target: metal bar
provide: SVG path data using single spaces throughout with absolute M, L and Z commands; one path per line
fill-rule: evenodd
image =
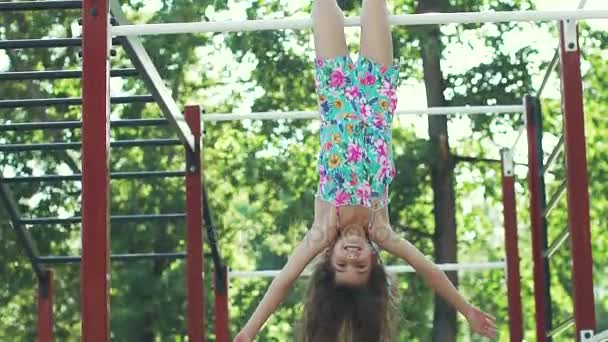
M 572 272 L 574 315 L 577 342 L 581 340 L 582 332 L 589 330 L 594 331 L 596 326 L 593 279 L 593 268 L 589 212 L 588 174 L 587 167 L 582 78 L 580 64 L 580 48 L 578 42 L 578 26 L 576 22 L 561 23 L 560 24 L 560 46 L 562 89 L 562 106 L 564 114 L 565 157 L 568 200 L 568 222 L 569 226 L 572 256 Z
M 501 150 L 502 168 L 502 193 L 505 236 L 505 246 L 507 265 L 507 288 L 510 342 L 520 342 L 524 340 L 523 327 L 523 321 L 521 297 L 521 288 L 520 263 L 518 245 L 517 220 L 517 211 L 515 191 L 515 183 L 513 169 L 513 154 L 511 150 L 507 149 Z
M 601 19 L 608 18 L 608 10 L 575 10 L 573 11 L 516 11 L 436 13 L 398 15 L 390 15 L 390 24 L 395 25 L 427 25 L 450 24 L 514 22 L 551 21 L 566 19 Z M 292 29 L 308 29 L 312 27 L 312 21 L 310 17 L 280 19 L 206 22 L 130 25 L 112 27 L 111 31 L 112 35 L 121 36 L 130 36 L 212 32 L 237 32 L 271 30 Z M 360 25 L 360 17 L 347 17 L 344 22 L 347 27 Z
M 530 193 L 530 215 L 531 223 L 534 288 L 536 315 L 536 341 L 546 341 L 545 332 L 551 330 L 552 319 L 551 315 L 550 284 L 548 280 L 549 264 L 542 256 L 543 251 L 547 249 L 546 228 L 547 222 L 542 213 L 546 203 L 544 179 L 542 173 L 543 152 L 542 147 L 542 115 L 538 98 L 526 96 L 524 100 L 526 107 L 526 121 L 528 144 L 528 178 Z
M 221 268 L 216 268 L 214 275 L 214 303 L 215 325 L 216 342 L 230 342 L 229 326 L 228 283 L 228 268 L 224 266 Z
M 452 263 L 437 264 L 437 267 L 444 272 L 449 271 L 477 271 L 500 270 L 505 270 L 506 266 L 506 262 L 501 261 L 497 262 L 469 263 L 462 263 L 458 264 Z M 259 270 L 255 271 L 229 271 L 229 278 L 255 278 L 274 277 L 279 274 L 280 270 Z M 415 272 L 414 268 L 410 266 L 398 265 L 386 266 L 387 273 L 411 273 Z M 306 270 L 301 273 L 300 277 L 307 277 L 311 275 L 311 270 Z
M 182 171 L 140 171 L 136 172 L 112 172 L 109 177 L 116 180 L 121 179 L 132 179 L 155 178 L 157 177 L 166 178 L 184 177 L 185 173 Z M 31 176 L 23 176 L 8 178 L 4 178 L 0 181 L 8 184 L 12 183 L 35 182 L 52 182 L 75 181 L 81 181 L 82 175 L 80 174 L 75 174 L 73 175 L 53 175 Z
M 51 270 L 45 270 L 45 276 L 42 278 L 38 278 L 37 314 L 37 341 L 42 342 L 53 342 L 53 299 L 54 295 L 53 274 Z
M 218 245 L 217 238 L 217 231 L 213 219 L 211 212 L 207 194 L 207 191 L 203 191 L 202 195 L 203 207 L 203 221 L 204 221 L 207 234 L 207 240 L 209 244 L 214 265 L 215 269 L 221 269 L 224 267 Z
M 37 130 L 60 129 L 77 129 L 81 128 L 81 121 L 58 121 L 54 122 L 42 122 L 20 123 L 12 123 L 0 124 L 0 131 L 26 131 Z M 165 119 L 124 119 L 118 120 L 110 121 L 110 128 L 135 127 L 154 126 L 167 125 L 168 121 Z
M 7 49 L 15 49 L 38 48 L 55 48 L 76 47 L 80 47 L 82 44 L 82 38 L 45 38 L 43 39 L 28 39 L 6 40 L 0 40 L 0 50 Z M 115 38 L 111 40 L 113 45 L 119 45 L 121 40 L 120 38 Z
M 537 92 L 536 93 L 536 97 L 541 98 L 542 95 L 550 77 L 553 72 L 558 64 L 559 56 L 559 45 L 555 50 L 554 54 L 550 63 L 546 70 L 543 80 Z
M 604 330 L 604 331 L 597 334 L 593 335 L 593 331 L 590 332 L 590 336 L 587 337 L 587 341 L 582 341 L 585 342 L 607 342 L 608 340 L 608 330 Z
M 45 10 L 56 9 L 60 10 L 71 9 L 82 9 L 82 1 L 78 0 L 55 0 L 53 1 L 20 1 L 16 2 L 14 1 L 4 2 L 0 3 L 0 12 L 19 11 L 26 11 Z
M 498 106 L 465 106 L 437 107 L 414 109 L 404 109 L 395 111 L 395 115 L 433 115 L 482 114 L 488 114 L 493 113 L 497 114 L 516 113 L 522 113 L 524 109 L 522 105 L 502 105 Z M 317 119 L 321 116 L 318 111 L 299 111 L 285 112 L 272 111 L 268 112 L 246 113 L 209 113 L 202 116 L 203 122 L 235 121 L 247 119 L 260 120 L 297 119 Z
M 153 260 L 174 260 L 185 259 L 186 255 L 185 253 L 140 253 L 134 254 L 115 254 L 110 256 L 111 261 L 126 262 L 134 261 Z M 46 256 L 38 258 L 38 261 L 43 264 L 49 265 L 54 264 L 58 264 L 81 263 L 81 256 Z
M 75 106 L 82 105 L 82 98 L 49 98 L 47 99 L 27 99 L 5 100 L 0 100 L 0 108 L 19 108 L 42 107 L 50 106 L 73 105 Z M 134 95 L 130 96 L 119 96 L 111 98 L 111 104 L 147 103 L 155 102 L 154 96 L 149 95 Z
M 175 130 L 179 139 L 191 150 L 194 150 L 194 138 L 188 126 L 180 109 L 172 97 L 171 92 L 166 86 L 160 75 L 151 60 L 139 38 L 135 37 L 126 37 L 123 41 L 123 47 L 135 67 L 141 71 L 141 75 L 147 88 L 156 100 L 162 112 Z M 118 0 L 110 0 L 110 5 L 112 13 L 119 25 L 125 25 L 129 23 L 124 13 Z
M 32 71 L 10 72 L 6 72 L 0 73 L 0 81 L 15 80 L 41 80 L 64 79 L 77 79 L 82 77 L 82 70 L 46 70 L 44 71 Z M 128 69 L 115 69 L 110 71 L 110 77 L 134 77 L 139 75 L 138 69 Z
M 543 166 L 543 171 L 542 169 L 543 174 L 546 174 L 557 157 L 563 146 L 564 142 L 564 136 L 562 135 L 554 149 L 552 151 L 549 157 Z
M 201 151 L 200 141 L 201 133 L 200 106 L 187 106 L 185 110 L 185 116 L 190 132 L 193 136 L 193 150 L 186 149 L 186 213 L 187 235 L 186 239 L 187 255 L 186 265 L 187 269 L 187 301 L 188 341 L 203 341 L 205 337 L 204 286 L 203 280 L 204 276 L 203 237 L 203 228 L 202 195 L 203 191 L 202 178 L 202 166 L 200 157 Z
M 109 62 L 110 58 L 109 5 L 107 0 L 85 0 L 83 4 L 82 75 L 82 187 L 82 232 L 81 293 L 82 341 L 110 341 L 109 296 L 110 233 L 109 224 L 109 176 L 110 132 L 109 128 L 110 114 L 110 97 Z
M 0 152 L 15 152 L 38 151 L 65 150 L 77 150 L 81 149 L 81 143 L 41 143 L 37 144 L 8 144 L 0 145 Z M 135 147 L 158 146 L 176 146 L 182 143 L 177 139 L 146 139 L 144 140 L 122 140 L 110 142 L 110 147 L 120 148 Z
M 39 254 L 36 244 L 29 232 L 24 226 L 19 223 L 21 214 L 20 213 L 17 204 L 14 200 L 14 198 L 7 185 L 0 183 L 0 202 L 2 202 L 6 209 L 12 224 L 11 225 L 16 233 L 18 241 L 22 245 L 35 273 L 38 278 L 43 278 L 45 274 L 44 271 L 37 262 L 37 258 Z M 1 175 L 0 179 L 2 179 Z
M 548 259 L 551 259 L 553 256 L 568 238 L 570 234 L 568 227 L 565 227 L 551 244 L 548 249 L 544 252 L 543 256 Z
M 564 180 L 560 185 L 556 191 L 550 198 L 550 199 L 548 203 L 544 208 L 542 213 L 543 217 L 548 218 L 548 217 L 550 213 L 555 207 L 566 191 L 566 180 Z
M 550 331 L 547 332 L 547 338 L 552 338 L 560 334 L 569 328 L 573 325 L 574 325 L 575 321 L 574 317 L 570 317 L 570 318 L 558 324 L 555 328 Z
M 137 221 L 160 220 L 172 220 L 185 218 L 185 213 L 170 213 L 168 214 L 147 214 L 125 215 L 112 215 L 109 219 L 113 222 L 126 222 Z M 45 225 L 62 224 L 60 225 L 78 224 L 82 222 L 82 217 L 78 216 L 73 217 L 63 218 L 44 217 L 23 219 L 19 220 L 22 224 L 31 225 Z

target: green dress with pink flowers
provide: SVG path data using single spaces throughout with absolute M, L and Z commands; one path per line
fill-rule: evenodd
M 394 66 L 386 67 L 366 57 L 361 57 L 355 64 L 349 56 L 341 56 L 330 60 L 316 59 L 315 81 L 321 117 L 321 148 L 318 159 L 319 183 L 317 197 L 329 202 L 338 207 L 346 205 L 361 205 L 375 210 L 385 207 L 388 203 L 388 187 L 395 175 L 391 144 L 391 127 L 397 102 L 398 69 Z

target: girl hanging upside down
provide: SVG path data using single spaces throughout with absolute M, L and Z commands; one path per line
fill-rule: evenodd
M 271 284 L 264 297 L 247 323 L 236 337 L 235 342 L 251 342 L 270 315 L 279 305 L 303 270 L 319 254 L 322 261 L 314 268 L 305 302 L 301 333 L 303 342 L 332 342 L 341 340 L 367 342 L 388 342 L 394 339 L 392 322 L 392 286 L 377 253 L 380 248 L 410 264 L 427 284 L 465 317 L 474 332 L 493 339 L 496 334 L 495 319 L 469 304 L 440 270 L 408 241 L 397 236 L 391 227 L 388 216 L 388 187 L 395 175 L 391 144 L 391 126 L 397 100 L 398 69 L 392 64 L 393 52 L 386 0 L 363 0 L 361 17 L 361 41 L 360 58 L 354 63 L 349 56 L 344 33 L 344 16 L 335 0 L 315 0 L 312 13 L 316 60 L 316 85 L 321 116 L 321 147 L 318 160 L 319 182 L 312 227 L 295 249 L 287 263 Z

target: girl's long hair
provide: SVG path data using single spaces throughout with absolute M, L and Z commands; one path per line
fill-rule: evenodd
M 382 264 L 375 258 L 368 283 L 358 287 L 340 286 L 335 283 L 335 272 L 330 263 L 328 255 L 324 255 L 322 261 L 315 266 L 310 281 L 304 304 L 304 315 L 300 335 L 301 342 L 334 342 L 338 341 L 359 342 L 390 342 L 394 340 L 395 303 L 393 290 L 387 274 Z

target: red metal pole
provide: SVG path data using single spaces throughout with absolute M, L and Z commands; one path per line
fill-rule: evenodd
M 108 29 L 109 23 L 109 0 L 84 0 L 83 5 L 83 39 L 82 54 L 83 58 L 82 97 L 82 247 L 81 282 L 82 341 L 109 341 L 109 302 L 108 298 L 109 282 L 109 150 L 109 47 L 110 42 Z
M 526 114 L 526 123 L 528 146 L 528 177 L 530 197 L 530 213 L 532 240 L 533 271 L 534 285 L 536 329 L 536 341 L 546 341 L 546 333 L 551 330 L 550 323 L 550 303 L 547 303 L 548 294 L 548 290 L 546 282 L 546 260 L 543 256 L 543 252 L 546 247 L 546 243 L 543 243 L 542 231 L 545 220 L 542 214 L 544 197 L 544 183 L 542 173 L 542 148 L 541 144 L 542 130 L 541 116 L 539 115 L 538 100 L 530 96 L 524 96 L 524 103 Z
M 38 342 L 53 342 L 53 336 L 53 281 L 52 283 L 53 274 L 51 270 L 47 270 L 43 279 L 39 279 L 38 290 L 38 303 L 37 301 L 38 313 L 37 327 L 38 337 Z
M 596 322 L 594 306 L 593 280 L 592 271 L 593 266 L 590 230 L 589 209 L 588 178 L 587 168 L 582 81 L 580 66 L 580 51 L 578 41 L 578 25 L 574 22 L 560 22 L 560 46 L 562 93 L 562 104 L 564 116 L 565 155 L 568 199 L 568 220 L 570 235 L 572 258 L 573 295 L 575 326 L 578 341 L 582 340 L 584 334 L 592 334 L 595 329 Z
M 188 322 L 188 333 L 189 341 L 204 341 L 204 293 L 203 264 L 204 260 L 203 251 L 203 230 L 202 213 L 203 207 L 202 198 L 203 190 L 202 186 L 200 149 L 201 127 L 200 106 L 187 106 L 185 112 L 185 118 L 194 136 L 195 150 L 191 152 L 186 146 L 186 185 L 187 229 L 187 256 L 186 260 L 187 270 L 187 300 Z
M 228 302 L 228 268 L 224 265 L 222 269 L 214 271 L 214 280 L 215 302 L 214 310 L 215 314 L 215 319 L 216 341 L 219 342 L 230 342 L 229 325 Z
M 523 325 L 521 299 L 520 270 L 520 263 L 518 247 L 517 217 L 513 167 L 514 167 L 512 150 L 504 149 L 501 151 L 502 167 L 502 181 L 503 203 L 503 209 L 505 233 L 505 246 L 507 262 L 508 311 L 509 313 L 510 342 L 520 342 L 524 339 L 523 332 Z

